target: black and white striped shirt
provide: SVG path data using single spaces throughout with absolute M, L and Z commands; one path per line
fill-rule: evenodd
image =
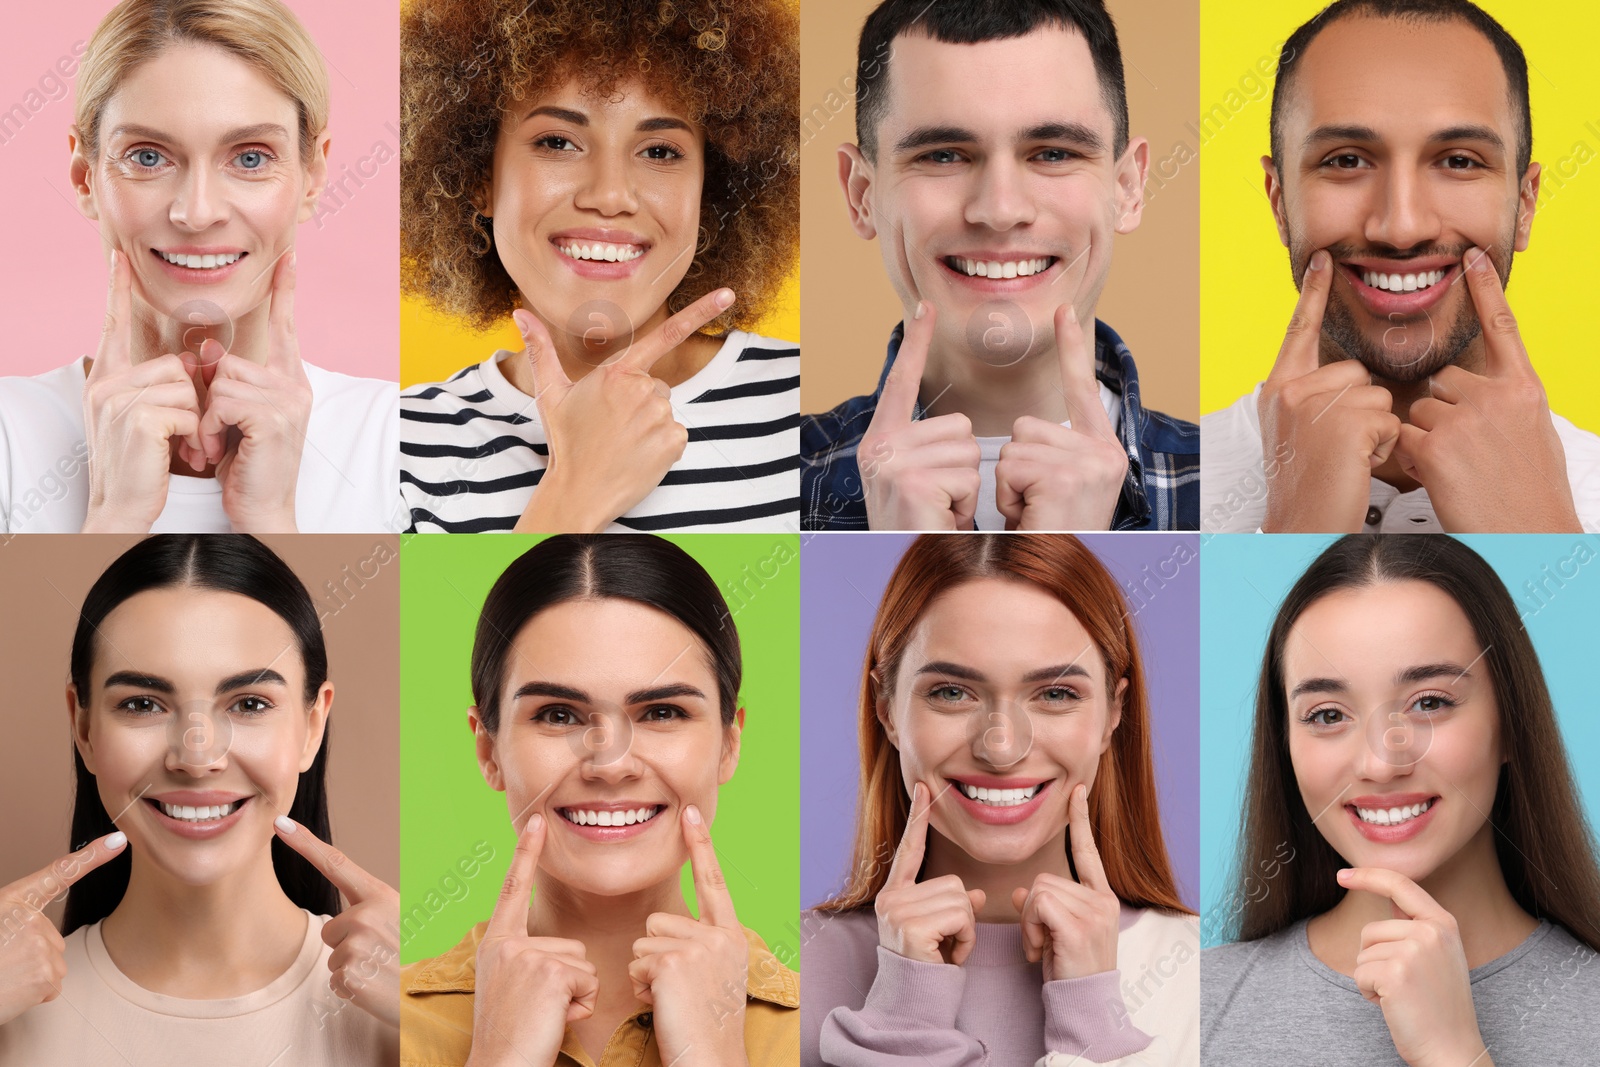
M 607 528 L 614 531 L 722 531 L 785 532 L 798 530 L 799 484 L 799 348 L 792 343 L 734 330 L 703 369 L 670 391 L 674 417 L 689 430 L 687 448 L 654 491 Z M 547 465 L 548 445 L 533 398 L 514 387 L 497 364 L 523 354 L 500 351 L 484 362 L 464 369 L 446 381 L 406 389 L 401 396 L 401 493 L 414 532 L 511 531 L 526 506 Z

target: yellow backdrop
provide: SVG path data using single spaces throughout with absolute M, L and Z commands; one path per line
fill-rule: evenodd
M 1241 4 L 1234 0 L 1201 0 L 1201 117 L 1190 131 L 1201 154 L 1201 411 L 1210 412 L 1230 404 L 1266 376 L 1280 346 L 1297 296 L 1265 195 L 1259 158 L 1268 151 L 1270 95 L 1278 52 L 1287 35 L 1324 6 L 1324 0 L 1281 0 L 1274 4 Z M 1543 164 L 1543 180 L 1528 251 L 1517 256 L 1508 295 L 1534 365 L 1545 384 L 1553 410 L 1589 430 L 1600 431 L 1600 363 L 1589 314 L 1594 308 L 1589 289 L 1600 239 L 1600 69 L 1593 46 L 1600 23 L 1600 7 L 1589 0 L 1477 0 L 1519 41 L 1529 61 L 1534 160 Z

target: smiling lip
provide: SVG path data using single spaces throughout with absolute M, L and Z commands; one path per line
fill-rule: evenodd
M 177 836 L 195 840 L 214 838 L 226 832 L 238 823 L 253 800 L 252 795 L 220 792 L 173 791 L 155 796 L 147 796 L 141 799 L 152 814 L 157 825 Z M 238 807 L 220 819 L 203 822 L 192 822 L 171 817 L 163 811 L 158 801 L 176 805 L 193 806 L 211 806 L 238 802 Z
M 555 257 L 580 277 L 592 280 L 621 280 L 635 275 L 652 247 L 651 242 L 635 232 L 617 229 L 588 227 L 567 229 L 550 234 L 549 239 Z M 592 245 L 596 244 L 632 246 L 638 249 L 641 253 L 631 260 L 579 259 L 562 252 L 560 245 Z
M 1377 843 L 1398 843 L 1412 839 L 1430 824 L 1432 816 L 1442 802 L 1442 798 L 1435 794 L 1419 793 L 1384 795 L 1364 795 L 1350 799 L 1344 805 L 1347 816 L 1364 838 Z M 1430 807 L 1420 815 L 1395 824 L 1386 825 L 1369 823 L 1360 818 L 1356 808 L 1371 810 L 1408 807 L 1430 801 Z
M 957 283 L 982 293 L 1019 293 L 1053 281 L 1058 277 L 1064 261 L 1061 257 L 1039 252 L 1017 251 L 971 250 L 937 256 L 936 261 L 943 272 Z M 1004 263 L 1041 259 L 1050 261 L 1044 269 L 1034 274 L 1009 278 L 969 275 L 951 265 L 951 259 Z
M 657 823 L 663 821 L 667 805 L 640 801 L 613 801 L 609 802 L 591 802 L 554 807 L 554 820 L 580 837 L 594 842 L 607 843 L 627 840 L 640 836 Z M 645 821 L 623 826 L 608 826 L 579 824 L 566 817 L 565 812 L 610 812 L 633 811 L 641 809 L 654 809 L 655 813 Z
M 1339 266 L 1340 273 L 1365 309 L 1375 318 L 1391 321 L 1396 317 L 1419 315 L 1441 301 L 1460 276 L 1461 260 L 1433 256 L 1411 260 L 1394 260 L 1363 257 L 1340 261 Z M 1401 275 L 1426 273 L 1432 271 L 1443 271 L 1443 277 L 1430 287 L 1409 292 L 1395 292 L 1376 288 L 1363 281 L 1363 273 L 1372 272 Z
M 949 778 L 949 793 L 962 808 L 978 821 L 992 825 L 1011 825 L 1025 821 L 1041 808 L 1044 801 L 1054 787 L 1054 779 L 997 778 L 983 775 L 965 775 L 960 778 Z M 1026 789 L 1037 785 L 1041 786 L 1033 797 L 1023 803 L 1006 806 L 995 806 L 969 798 L 961 789 L 957 783 L 988 789 Z
M 151 249 L 152 257 L 162 270 L 175 280 L 185 284 L 202 285 L 218 284 L 227 280 L 237 273 L 248 253 L 236 248 L 188 246 L 178 246 L 162 249 Z M 188 255 L 221 255 L 237 253 L 239 258 L 229 265 L 210 268 L 194 268 L 173 264 L 163 256 L 163 252 Z

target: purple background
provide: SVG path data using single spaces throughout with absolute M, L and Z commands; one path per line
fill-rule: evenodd
M 858 690 L 866 645 L 876 607 L 892 571 L 915 534 L 827 533 L 802 538 L 801 669 L 801 902 L 808 908 L 837 892 L 848 869 L 854 829 L 858 772 Z M 1082 536 L 1120 583 L 1129 602 L 1144 659 L 1151 714 L 1153 750 L 1164 833 L 1183 902 L 1198 907 L 1199 687 L 1199 540 L 1196 534 L 1117 533 Z

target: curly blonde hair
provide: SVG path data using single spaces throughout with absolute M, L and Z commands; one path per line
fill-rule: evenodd
M 473 201 L 490 176 L 502 110 L 517 95 L 538 95 L 576 71 L 586 93 L 609 94 L 623 81 L 639 77 L 650 92 L 676 102 L 706 131 L 706 168 L 695 260 L 666 303 L 674 313 L 715 288 L 732 287 L 740 299 L 702 331 L 713 335 L 752 327 L 770 308 L 798 252 L 798 24 L 792 0 L 521 0 L 413 0 L 402 15 L 401 288 L 482 331 L 521 305 L 516 285 L 492 249 L 489 232 Z

